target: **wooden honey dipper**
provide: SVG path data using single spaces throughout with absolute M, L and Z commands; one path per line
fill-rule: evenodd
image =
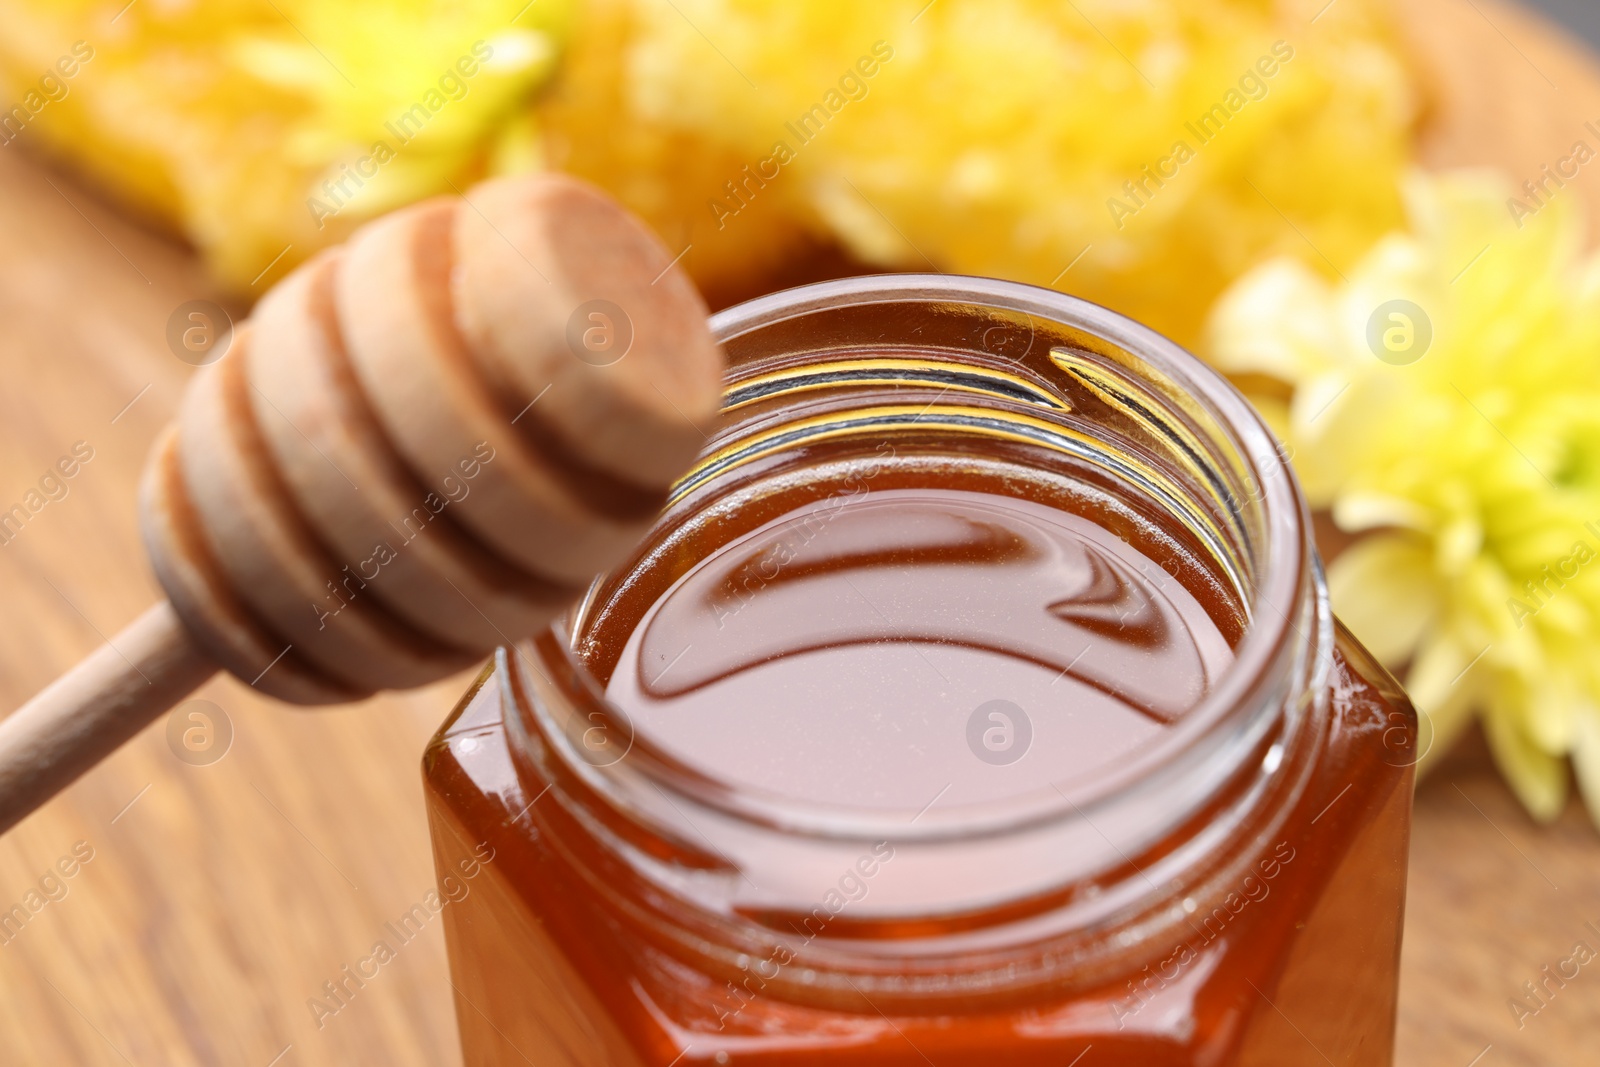
M 338 703 L 438 680 L 545 625 L 642 537 L 673 481 L 693 461 L 720 401 L 721 359 L 701 297 L 664 248 L 636 219 L 595 189 L 568 177 L 547 175 L 491 181 L 464 198 L 430 200 L 382 218 L 298 268 L 266 295 L 223 359 L 199 371 L 147 464 L 141 494 L 141 527 L 166 598 L 0 724 L 0 833 L 9 828 L 223 668 L 267 694 L 298 704 Z

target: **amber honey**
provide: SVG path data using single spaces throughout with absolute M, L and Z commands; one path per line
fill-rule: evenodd
M 1238 395 L 1198 363 L 1132 323 L 1055 294 L 968 279 L 859 279 L 769 297 L 718 316 L 731 361 L 724 425 L 632 561 L 598 581 L 562 625 L 499 656 L 430 745 L 425 766 L 437 861 L 443 871 L 487 840 L 496 858 L 446 923 L 464 1052 L 468 1064 L 931 1064 L 1376 1065 L 1390 1063 L 1416 720 L 1399 689 L 1329 617 L 1301 500 L 1272 443 Z

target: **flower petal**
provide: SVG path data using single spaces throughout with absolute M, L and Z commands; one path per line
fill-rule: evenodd
M 1413 655 L 1425 631 L 1433 624 L 1442 606 L 1441 592 L 1431 569 L 1431 555 L 1421 538 L 1388 534 L 1366 537 L 1342 553 L 1329 567 L 1328 582 L 1335 611 L 1370 652 L 1388 667 L 1399 666 Z
M 1531 815 L 1540 822 L 1549 822 L 1559 816 L 1567 798 L 1568 784 L 1566 761 L 1541 750 L 1524 732 L 1515 709 L 1492 702 L 1484 717 L 1485 732 L 1496 764 L 1518 798 Z
M 1333 517 L 1339 528 L 1352 533 L 1384 527 L 1395 527 L 1423 531 L 1428 530 L 1433 524 L 1433 518 L 1428 509 L 1410 500 L 1392 495 L 1369 492 L 1352 491 L 1340 494 L 1333 506 Z
M 1419 765 L 1419 771 L 1425 773 L 1450 751 L 1472 719 L 1471 713 L 1483 688 L 1477 672 L 1487 670 L 1481 659 L 1475 660 L 1476 653 L 1466 653 L 1454 638 L 1445 634 L 1434 634 L 1423 643 L 1406 678 L 1405 687 L 1420 715 L 1426 716 L 1431 723 L 1433 734 L 1431 746 Z
M 1208 350 L 1217 366 L 1232 373 L 1257 372 L 1299 386 L 1332 368 L 1326 353 L 1339 349 L 1338 326 L 1329 286 L 1309 268 L 1294 259 L 1279 259 L 1267 263 L 1246 275 L 1216 306 L 1210 325 Z

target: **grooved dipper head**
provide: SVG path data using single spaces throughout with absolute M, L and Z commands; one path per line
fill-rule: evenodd
M 264 298 L 224 359 L 199 371 L 147 466 L 141 501 L 143 531 L 157 575 L 195 643 L 234 674 L 278 698 L 300 703 L 340 702 L 434 681 L 539 628 L 575 599 L 593 575 L 617 563 L 645 532 L 675 478 L 691 464 L 715 418 L 720 396 L 722 354 L 708 332 L 706 306 L 670 254 L 638 221 L 594 188 L 560 175 L 492 180 L 461 198 L 430 200 L 383 217 L 296 270 Z

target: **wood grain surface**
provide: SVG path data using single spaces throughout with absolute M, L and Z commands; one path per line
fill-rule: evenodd
M 333 711 L 299 711 L 270 703 L 239 682 L 216 679 L 196 694 L 224 709 L 233 735 L 222 758 L 196 766 L 162 721 L 0 841 L 0 1064 L 306 1067 L 313 1065 L 446 1065 L 459 1063 L 441 931 L 431 926 L 337 1015 L 318 1026 L 305 1003 L 433 885 L 417 760 L 427 738 L 466 684 L 464 676 L 416 693 Z M 0 552 L 0 707 L 15 707 L 157 598 L 135 529 L 135 486 L 146 452 L 193 370 L 166 347 L 166 321 L 183 301 L 214 296 L 191 253 L 126 221 L 69 178 L 0 149 L 0 513 L 21 501 L 81 441 L 94 455 Z M 1593 1064 L 1600 1025 L 1600 959 L 1518 1022 L 1506 1003 L 1584 942 L 1599 947 L 1600 837 L 1575 805 L 1552 827 L 1534 827 L 1490 769 L 1480 740 L 1470 739 L 1419 788 L 1403 971 L 1399 1064 L 1404 1067 Z M 1521 181 L 1565 154 L 1587 119 L 1600 119 L 1600 79 L 1594 59 L 1547 25 L 1497 0 L 1404 0 L 1402 10 L 1418 64 L 1436 88 L 1424 144 L 1430 163 L 1501 163 Z M 1586 173 L 1570 190 L 1600 211 L 1600 176 Z M 5 925 L 14 904 L 31 917 Z
M 233 726 L 231 747 L 209 766 L 181 762 L 160 722 L 0 841 L 0 1058 L 5 1065 L 397 1065 L 430 1067 L 459 1061 L 441 932 L 429 927 L 339 1015 L 318 1028 L 305 1002 L 345 965 L 369 953 L 385 922 L 405 912 L 434 885 L 417 762 L 426 740 L 467 683 L 461 677 L 412 694 L 333 711 L 302 711 L 265 700 L 241 683 L 216 679 L 196 694 L 221 706 Z M 0 499 L 9 510 L 80 440 L 94 455 L 0 552 L 0 703 L 12 708 L 142 612 L 158 596 L 135 527 L 135 485 L 148 448 L 175 408 L 191 367 L 173 356 L 165 340 L 167 319 L 180 303 L 209 294 L 190 253 L 134 227 L 68 180 L 0 150 Z M 4 926 L 4 914 L 46 879 L 57 897 L 19 928 Z

